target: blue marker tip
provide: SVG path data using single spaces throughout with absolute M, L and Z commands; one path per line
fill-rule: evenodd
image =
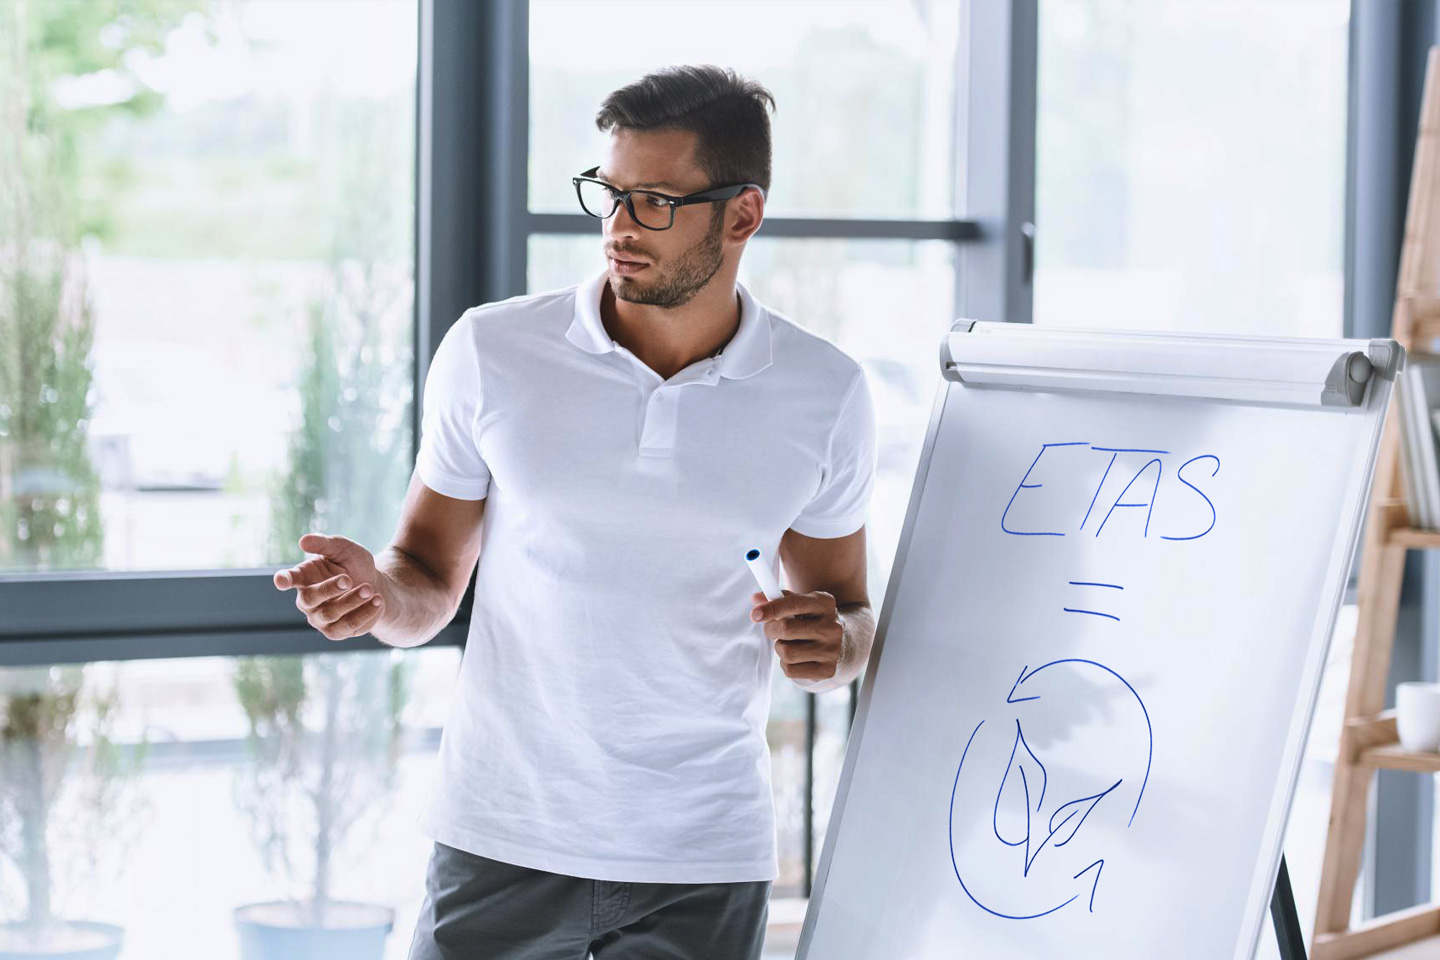
M 759 550 L 752 548 L 745 555 L 747 560 L 756 560 L 760 555 Z

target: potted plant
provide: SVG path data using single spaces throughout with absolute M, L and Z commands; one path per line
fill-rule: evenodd
M 149 745 L 143 739 L 127 759 L 110 736 L 118 706 L 118 684 L 102 694 L 87 693 L 85 664 L 0 669 L 0 857 L 19 869 L 27 895 L 23 919 L 0 925 L 0 960 L 114 960 L 123 943 L 123 927 L 91 920 L 67 920 L 54 915 L 52 900 L 61 859 L 69 860 L 76 883 L 64 885 L 62 890 L 94 885 L 102 850 L 122 848 L 130 838 L 122 827 L 137 832 L 147 805 L 133 788 Z M 91 718 L 87 737 L 79 730 L 85 717 Z M 10 906 L 0 896 L 0 907 Z
M 102 119 L 118 114 L 144 115 L 159 108 L 164 100 L 129 68 L 134 52 L 162 53 L 165 34 L 199 4 L 133 6 L 0 2 L 0 139 L 8 145 L 0 158 L 0 337 L 0 569 L 30 572 L 100 568 L 105 560 L 99 477 L 90 453 L 95 322 L 78 253 L 86 236 L 105 236 L 113 226 L 102 203 L 81 204 L 83 135 Z M 149 747 L 144 738 L 127 752 L 111 736 L 119 710 L 118 684 L 105 691 L 94 690 L 92 665 L 0 667 L 0 912 L 21 918 L 0 925 L 0 960 L 100 960 L 118 955 L 124 931 L 117 925 L 58 917 L 56 896 L 98 890 L 102 854 L 120 855 L 148 806 L 138 794 L 136 777 Z M 56 80 L 103 73 L 131 84 L 131 95 L 106 104 L 73 109 L 61 105 L 53 94 Z M 115 187 L 93 172 L 88 187 Z M 21 883 L 8 882 L 6 868 L 20 873 Z M 94 42 L 101 34 L 116 42 Z
M 394 788 L 403 731 L 400 717 L 407 699 L 408 662 L 399 651 L 242 658 L 234 665 L 234 687 L 248 718 L 251 763 L 239 771 L 235 787 L 236 803 L 247 813 L 267 868 L 285 874 L 294 896 L 241 906 L 233 912 L 245 960 L 311 957 L 381 958 L 395 914 L 389 906 L 332 898 L 330 888 L 335 857 L 359 819 L 380 809 Z
M 294 563 L 300 536 L 312 530 L 344 534 L 374 548 L 389 541 L 410 469 L 408 417 L 402 416 L 410 396 L 409 311 L 412 288 L 409 232 L 394 225 L 413 211 L 413 200 L 398 186 L 410 161 L 385 149 L 408 147 L 407 126 L 385 109 L 367 103 L 346 105 L 339 127 L 352 139 L 336 151 L 347 166 L 336 179 L 339 217 L 324 294 L 310 304 L 299 385 L 300 423 L 291 437 L 288 469 L 273 487 L 270 556 Z M 234 688 L 249 720 L 252 764 L 238 774 L 236 800 L 246 812 L 268 869 L 283 874 L 292 885 L 289 897 L 239 906 L 233 913 L 245 960 L 311 957 L 380 958 L 395 915 L 389 906 L 333 898 L 331 890 L 334 861 L 360 817 L 382 809 L 395 787 L 404 731 L 401 716 L 408 698 L 410 654 L 401 650 L 245 658 L 234 666 Z M 387 106 L 404 116 L 410 101 L 399 97 Z
M 97 11 L 0 4 L 0 36 L 20 38 L 0 45 L 0 127 L 18 147 L 0 157 L 0 180 L 7 184 L 0 210 L 0 420 L 0 568 L 27 571 L 92 569 L 103 563 L 100 481 L 87 445 L 93 398 L 92 353 L 95 325 L 79 254 L 79 232 L 66 207 L 77 179 L 73 165 L 60 159 L 79 122 L 55 105 L 48 91 L 54 72 L 87 72 L 67 58 L 66 33 Z M 101 853 L 118 852 L 127 829 L 138 827 L 139 798 L 131 788 L 148 746 L 143 740 L 128 758 L 110 736 L 119 705 L 117 690 L 89 691 L 86 665 L 0 667 L 0 914 L 18 918 L 0 925 L 0 959 L 100 960 L 117 956 L 124 936 L 121 926 L 58 916 L 55 894 L 94 891 Z M 3 875 L 7 867 L 21 876 L 16 884 Z M 30 45 L 41 55 L 29 60 Z

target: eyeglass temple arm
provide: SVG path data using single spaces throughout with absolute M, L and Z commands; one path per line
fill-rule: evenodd
M 756 183 L 745 183 L 717 188 L 694 195 L 676 199 L 675 205 L 682 205 L 705 202 L 721 199 L 729 199 L 738 195 L 746 189 L 753 188 L 760 192 L 763 198 L 768 198 L 765 189 Z

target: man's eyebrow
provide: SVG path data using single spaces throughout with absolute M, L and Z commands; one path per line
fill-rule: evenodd
M 671 190 L 679 190 L 676 186 L 668 182 L 646 182 L 636 184 L 630 189 L 665 188 Z M 597 168 L 595 176 L 599 179 L 611 182 L 610 178 L 601 170 Z

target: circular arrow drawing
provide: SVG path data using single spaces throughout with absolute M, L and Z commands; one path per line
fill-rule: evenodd
M 1016 851 L 1014 856 L 992 847 L 975 855 L 989 866 L 1019 856 L 1019 873 L 1007 875 L 1012 889 L 1044 896 L 1055 884 L 1038 882 L 1031 872 L 1042 852 L 1064 847 L 1074 841 L 1091 815 L 1103 802 L 1107 811 L 1115 809 L 1125 777 L 1120 777 L 1097 791 L 1056 804 L 1048 817 L 1041 816 L 1047 794 L 1055 798 L 1051 775 L 1025 735 L 1026 723 L 1037 724 L 1050 705 L 1019 707 L 1013 705 L 1084 698 L 1089 694 L 1084 676 L 1103 670 L 1102 683 L 1117 679 L 1139 707 L 1146 749 L 1143 776 L 1124 827 L 1132 826 L 1148 783 L 1153 757 L 1153 732 L 1148 711 L 1135 688 L 1111 668 L 1092 660 L 1071 658 L 1052 661 L 1033 669 L 1023 668 L 1004 703 L 1013 710 L 1013 729 L 1008 722 L 992 723 L 986 737 L 1005 737 L 1004 741 L 992 740 L 986 755 L 992 759 L 1006 756 L 1001 743 L 1009 744 L 1008 757 L 989 809 L 991 842 Z M 995 769 L 979 769 L 980 760 L 970 753 L 987 720 L 980 720 L 970 734 L 956 772 L 949 807 L 950 858 L 958 881 L 968 898 L 991 915 L 1007 919 L 1036 919 L 1061 909 L 1084 895 L 1084 886 L 1057 904 L 1052 891 L 1049 902 L 1038 907 L 997 909 L 1001 897 L 981 892 L 988 904 L 977 893 L 975 878 L 986 871 L 978 866 L 961 871 L 961 863 L 967 860 L 966 850 L 957 855 L 955 837 L 957 827 L 974 830 L 978 801 L 967 804 L 957 820 L 957 798 L 973 801 L 995 784 Z M 1093 871 L 1089 884 L 1089 909 L 1092 913 L 1105 859 L 1097 858 L 1067 880 L 1074 881 Z M 1045 694 L 1022 695 L 1038 688 L 1024 685 L 1042 671 L 1064 664 L 1072 665 L 1069 670 L 1051 672 Z M 966 779 L 966 789 L 961 791 L 962 773 Z M 1045 862 L 1057 860 L 1053 853 Z

